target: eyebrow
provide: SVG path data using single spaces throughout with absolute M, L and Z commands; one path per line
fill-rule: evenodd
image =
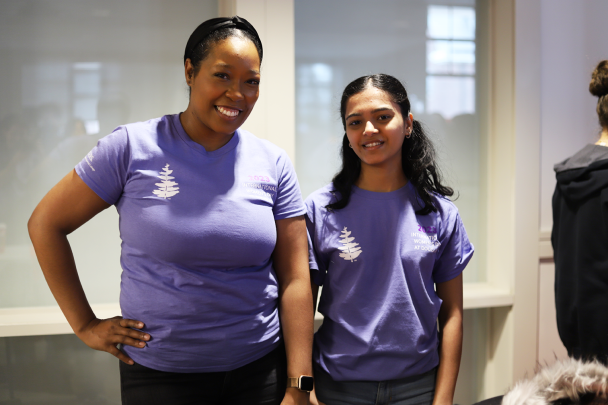
M 374 113 L 388 110 L 393 111 L 393 109 L 389 107 L 381 107 L 376 109 L 375 109 L 371 112 Z M 353 113 L 349 115 L 344 119 L 347 120 L 354 116 L 360 116 L 363 114 L 359 113 Z
M 223 68 L 227 69 L 234 68 L 234 66 L 226 63 L 220 62 L 216 64 L 215 67 Z M 249 72 L 255 74 L 260 74 L 260 70 L 250 69 Z

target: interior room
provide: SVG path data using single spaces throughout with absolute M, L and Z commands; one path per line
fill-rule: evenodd
M 596 99 L 587 92 L 591 73 L 600 60 L 608 59 L 607 26 L 608 2 L 601 0 L 381 0 L 362 0 L 53 0 L 0 0 L 0 326 L 0 404 L 121 404 L 118 361 L 106 353 L 91 350 L 74 335 L 46 284 L 27 233 L 27 220 L 40 199 L 94 147 L 98 140 L 120 125 L 184 111 L 189 101 L 182 60 L 185 43 L 194 28 L 209 17 L 240 15 L 255 25 L 265 47 L 259 100 L 244 128 L 284 149 L 295 166 L 303 197 L 330 182 L 340 165 L 339 152 L 344 132 L 339 114 L 340 94 L 345 85 L 358 76 L 384 72 L 403 80 L 409 93 L 412 115 L 424 124 L 437 148 L 445 180 L 458 192 L 454 199 L 476 253 L 464 273 L 464 344 L 454 403 L 464 405 L 502 394 L 537 367 L 567 357 L 555 321 L 551 199 L 555 185 L 554 165 L 598 138 L 601 131 L 595 110 Z M 85 293 L 99 319 L 120 315 L 120 240 L 117 211 L 111 207 L 69 236 Z M 315 314 L 315 328 L 323 323 L 322 314 Z

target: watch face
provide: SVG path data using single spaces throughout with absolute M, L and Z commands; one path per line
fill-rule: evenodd
M 305 391 L 311 391 L 313 390 L 314 382 L 314 378 L 310 376 L 301 376 L 300 379 L 300 390 Z

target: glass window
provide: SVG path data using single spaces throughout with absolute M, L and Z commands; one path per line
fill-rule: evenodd
M 348 83 L 358 77 L 372 73 L 388 73 L 400 79 L 406 85 L 415 118 L 425 124 L 438 150 L 439 161 L 447 184 L 453 187 L 457 193 L 454 202 L 458 207 L 470 238 L 478 251 L 483 248 L 481 225 L 478 215 L 483 205 L 483 198 L 480 186 L 480 133 L 476 93 L 478 69 L 476 44 L 477 16 L 474 0 L 425 1 L 421 0 L 398 1 L 390 0 L 377 0 L 371 8 L 368 2 L 360 0 L 295 0 L 296 56 L 296 167 L 304 197 L 330 182 L 340 165 L 339 153 L 344 132 L 338 112 L 341 93 Z M 479 267 L 477 254 L 463 273 L 466 282 L 485 281 L 485 273 Z
M 27 221 L 35 206 L 45 193 L 74 167 L 93 147 L 99 138 L 108 134 L 118 125 L 183 111 L 187 105 L 188 95 L 184 79 L 182 58 L 186 42 L 193 29 L 205 19 L 217 16 L 217 1 L 184 0 L 179 2 L 142 0 L 123 1 L 32 0 L 26 2 L 14 1 L 0 2 L 0 281 L 0 308 L 55 305 L 55 301 L 46 285 L 27 235 Z M 118 302 L 120 278 L 118 215 L 112 207 L 69 236 L 87 296 L 92 303 Z
M 432 4 L 428 6 L 427 25 L 427 36 L 430 38 L 443 38 L 448 39 L 471 40 L 475 40 L 476 19 L 475 7 L 468 7 L 448 5 L 434 5 Z

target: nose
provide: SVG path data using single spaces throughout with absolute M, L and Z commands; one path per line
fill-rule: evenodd
M 233 101 L 239 101 L 244 99 L 244 97 L 240 87 L 240 83 L 236 82 L 230 86 L 227 90 L 226 92 L 226 96 Z
M 371 121 L 367 121 L 365 125 L 365 126 L 363 134 L 366 135 L 372 135 L 379 132 L 378 131 L 377 129 L 376 129 Z

